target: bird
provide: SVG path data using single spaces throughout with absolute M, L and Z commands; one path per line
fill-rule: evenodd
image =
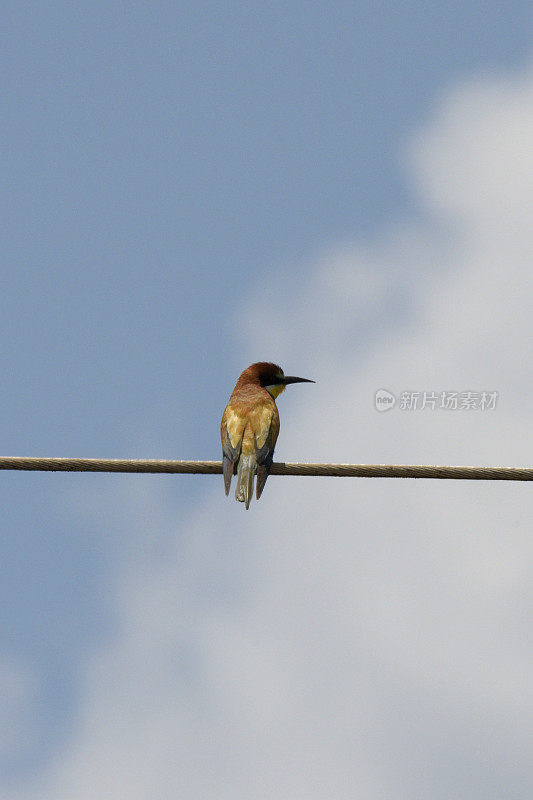
M 229 494 L 235 465 L 237 470 L 237 480 L 235 498 L 238 502 L 243 502 L 248 511 L 253 494 L 255 474 L 257 475 L 256 490 L 256 498 L 260 499 L 273 461 L 274 450 L 280 429 L 279 415 L 275 400 L 288 384 L 306 382 L 314 384 L 313 380 L 292 376 L 285 376 L 280 366 L 271 362 L 256 362 L 245 369 L 239 377 L 222 416 L 221 425 L 221 439 L 223 455 L 223 468 L 225 495 Z

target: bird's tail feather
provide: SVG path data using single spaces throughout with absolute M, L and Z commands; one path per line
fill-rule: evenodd
M 240 502 L 244 502 L 247 510 L 253 495 L 254 483 L 254 478 L 257 466 L 257 460 L 255 454 L 247 455 L 241 454 L 238 465 L 237 480 L 235 495 L 236 500 Z

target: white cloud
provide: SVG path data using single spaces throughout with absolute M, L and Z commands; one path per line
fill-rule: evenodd
M 220 479 L 202 508 L 183 521 L 170 498 L 131 482 L 131 494 L 109 499 L 110 513 L 124 516 L 136 548 L 116 589 L 118 635 L 87 664 L 77 732 L 37 787 L 36 798 L 65 798 L 297 798 L 519 798 L 533 781 L 529 742 L 533 718 L 531 616 L 533 609 L 533 543 L 529 534 L 533 500 L 527 484 L 272 478 L 250 513 L 224 498 Z M 275 354 L 288 370 L 317 378 L 316 386 L 292 386 L 280 400 L 282 427 L 278 458 L 347 461 L 530 464 L 533 423 L 529 361 L 532 237 L 528 211 L 533 205 L 533 164 L 529 144 L 533 127 L 533 81 L 529 73 L 516 79 L 476 81 L 451 93 L 428 124 L 414 137 L 409 153 L 413 185 L 424 207 L 425 221 L 396 225 L 376 243 L 347 245 L 321 256 L 282 296 L 262 294 L 249 322 L 253 354 Z M 382 385 L 391 390 L 497 389 L 501 402 L 495 412 L 374 412 L 373 392 Z M 171 543 L 163 559 L 154 559 L 148 545 L 154 533 Z M 33 796 L 20 790 L 16 800 Z

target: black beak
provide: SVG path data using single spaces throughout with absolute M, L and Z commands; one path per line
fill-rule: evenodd
M 291 376 L 284 376 L 282 380 L 280 382 L 286 385 L 289 384 L 304 382 L 309 382 L 314 383 L 316 382 L 312 380 L 299 377 Z

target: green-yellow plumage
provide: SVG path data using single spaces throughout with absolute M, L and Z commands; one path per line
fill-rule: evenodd
M 248 510 L 253 493 L 254 478 L 257 474 L 256 497 L 260 497 L 267 479 L 272 462 L 275 445 L 278 437 L 280 424 L 275 398 L 283 391 L 288 383 L 311 382 L 306 379 L 285 376 L 279 366 L 270 362 L 257 362 L 242 372 L 233 391 L 221 421 L 221 438 L 223 453 L 223 468 L 226 496 L 229 492 L 232 476 L 236 465 L 237 471 L 236 501 L 243 502 Z

